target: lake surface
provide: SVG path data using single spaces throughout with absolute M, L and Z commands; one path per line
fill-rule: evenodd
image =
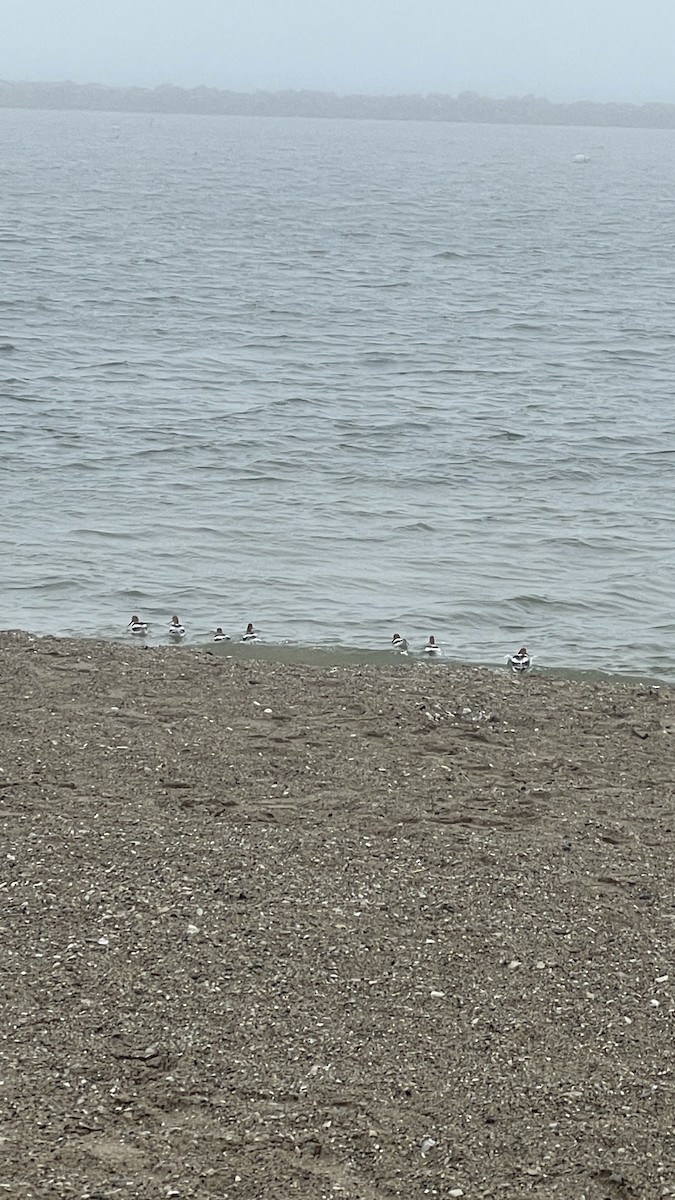
M 418 649 L 433 632 L 450 659 L 493 664 L 525 642 L 539 665 L 675 677 L 675 131 L 473 126 L 0 110 L 0 626 L 61 634 L 121 636 L 133 611 L 152 623 L 152 641 L 163 641 L 171 613 L 179 612 L 193 644 L 208 641 L 216 624 L 237 635 L 253 620 L 267 643 L 382 650 L 398 630 Z

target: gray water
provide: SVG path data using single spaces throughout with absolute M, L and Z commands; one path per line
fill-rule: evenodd
M 235 636 L 253 620 L 267 643 L 382 650 L 398 630 L 419 648 L 433 632 L 450 659 L 495 663 L 524 642 L 541 665 L 675 677 L 675 409 L 675 133 L 671 131 L 564 129 L 11 111 L 0 109 L 0 626 L 63 634 L 122 636 L 132 611 L 152 623 L 152 641 L 163 641 L 170 614 L 178 611 L 193 643 L 206 641 L 217 623 Z

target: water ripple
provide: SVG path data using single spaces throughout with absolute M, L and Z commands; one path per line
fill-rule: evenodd
M 672 387 L 675 338 L 667 320 L 672 282 L 663 247 L 674 232 L 675 135 L 668 131 L 607 130 L 592 173 L 571 170 L 577 131 L 341 122 L 284 122 L 1 110 L 0 133 L 6 134 L 0 342 L 2 557 L 0 624 L 54 632 L 107 633 L 141 610 L 158 638 L 177 606 L 197 642 L 217 624 L 240 630 L 253 618 L 270 641 L 384 648 L 396 626 L 415 644 L 433 631 L 451 658 L 495 662 L 524 640 L 542 663 L 675 676 L 672 608 L 675 568 Z

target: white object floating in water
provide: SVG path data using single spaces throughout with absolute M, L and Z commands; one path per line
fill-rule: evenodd
M 578 163 L 587 163 L 591 161 L 589 156 L 584 154 L 579 153 L 573 156 L 573 162 Z

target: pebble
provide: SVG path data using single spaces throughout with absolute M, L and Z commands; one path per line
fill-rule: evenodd
M 187 935 L 193 935 L 199 933 L 199 929 L 196 925 L 192 924 L 188 924 L 187 929 Z

